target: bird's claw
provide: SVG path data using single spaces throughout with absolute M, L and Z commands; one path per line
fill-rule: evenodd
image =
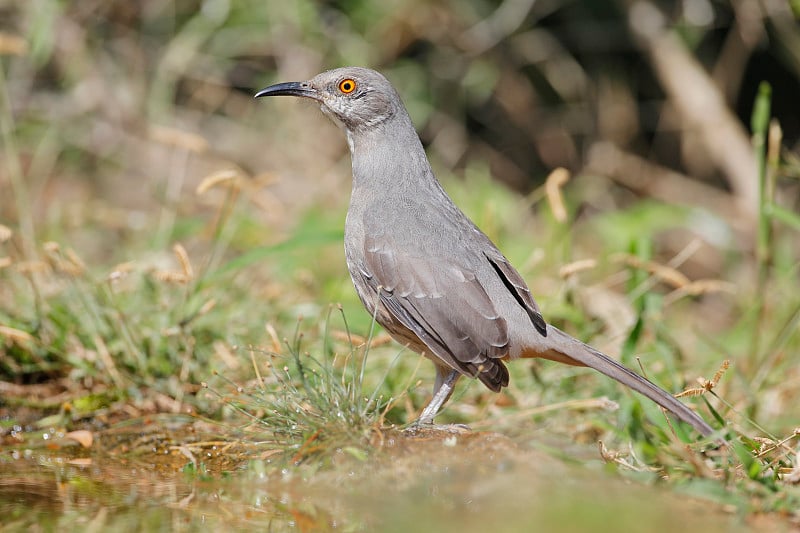
M 409 436 L 431 436 L 439 434 L 446 434 L 450 435 L 471 433 L 472 429 L 467 425 L 463 424 L 436 424 L 429 422 L 417 420 L 403 429 L 403 433 Z

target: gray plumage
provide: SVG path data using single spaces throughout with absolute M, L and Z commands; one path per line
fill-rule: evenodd
M 714 432 L 706 422 L 670 394 L 605 355 L 546 323 L 524 280 L 492 242 L 454 204 L 434 176 L 418 136 L 399 96 L 385 77 L 370 69 L 349 67 L 324 72 L 305 82 L 278 83 L 261 91 L 256 96 L 294 95 L 319 101 L 322 111 L 345 130 L 352 158 L 353 180 L 350 204 L 345 225 L 345 249 L 347 264 L 354 285 L 364 306 L 397 341 L 426 356 L 436 364 L 437 375 L 433 399 L 420 416 L 420 423 L 430 423 L 451 394 L 453 386 L 461 375 L 477 378 L 495 393 L 508 384 L 509 376 L 504 362 L 520 358 L 539 357 L 579 366 L 588 366 L 641 393 L 705 435 Z

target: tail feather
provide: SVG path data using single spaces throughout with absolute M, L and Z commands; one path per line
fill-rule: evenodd
M 695 413 L 673 396 L 648 380 L 632 371 L 611 358 L 554 327 L 548 327 L 549 339 L 555 346 L 551 349 L 559 355 L 552 358 L 577 365 L 590 367 L 638 392 L 656 403 L 680 419 L 694 428 L 705 437 L 713 433 L 714 429 Z M 575 362 L 564 361 L 563 356 Z

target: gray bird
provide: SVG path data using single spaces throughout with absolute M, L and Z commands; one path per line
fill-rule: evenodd
M 430 425 L 448 398 L 461 375 L 478 379 L 495 393 L 510 382 L 505 361 L 538 357 L 578 366 L 588 366 L 646 396 L 707 437 L 714 429 L 672 395 L 600 352 L 546 323 L 523 278 L 490 240 L 448 197 L 433 173 L 420 140 L 398 93 L 383 75 L 367 68 L 347 67 L 324 72 L 307 81 L 275 84 L 260 91 L 255 97 L 284 95 L 308 98 L 318 102 L 322 111 L 345 131 L 352 158 L 352 194 L 346 219 L 344 245 L 349 272 L 361 302 L 394 339 L 429 358 L 437 368 L 433 397 L 416 423 Z

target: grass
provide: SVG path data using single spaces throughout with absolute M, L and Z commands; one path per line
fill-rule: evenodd
M 250 348 L 251 363 L 257 380 L 254 387 L 246 389 L 231 381 L 225 381 L 238 392 L 235 400 L 213 389 L 213 393 L 246 417 L 267 436 L 289 449 L 300 449 L 293 455 L 293 461 L 298 462 L 314 451 L 328 451 L 338 447 L 360 443 L 359 435 L 384 427 L 384 416 L 391 405 L 391 398 L 387 399 L 380 394 L 387 375 L 370 392 L 363 387 L 372 335 L 355 346 L 352 334 L 345 330 L 348 348 L 341 357 L 329 344 L 331 338 L 328 332 L 330 310 L 324 332 L 321 361 L 303 347 L 304 336 L 300 331 L 301 319 L 292 341 L 285 340 L 283 349 L 276 345 L 270 352 Z M 269 372 L 265 377 L 258 368 L 262 366 Z M 266 362 L 261 365 L 257 362 L 266 358 Z M 344 320 L 340 305 L 338 310 Z
M 106 438 L 121 426 L 167 413 L 215 424 L 218 440 L 247 449 L 229 463 L 206 463 L 188 431 L 172 445 L 186 476 L 207 481 L 224 470 L 236 479 L 289 476 L 318 479 L 324 490 L 344 486 L 351 472 L 381 473 L 372 494 L 358 495 L 373 503 L 408 475 L 412 479 L 399 502 L 377 502 L 398 530 L 436 487 L 448 488 L 442 506 L 422 509 L 431 522 L 468 527 L 454 510 L 464 501 L 494 502 L 510 512 L 513 505 L 462 492 L 489 483 L 524 483 L 501 475 L 507 461 L 533 477 L 537 461 L 605 473 L 583 486 L 603 491 L 617 477 L 675 495 L 711 500 L 746 521 L 766 512 L 796 525 L 800 506 L 797 417 L 800 298 L 797 294 L 799 217 L 788 206 L 800 166 L 797 155 L 781 148 L 780 127 L 770 114 L 771 94 L 765 85 L 755 101 L 752 126 L 761 195 L 753 248 L 733 222 L 715 212 L 638 197 L 602 177 L 583 173 L 554 191 L 545 184 L 522 197 L 497 184 L 484 159 L 475 156 L 458 171 L 434 141 L 430 150 L 437 173 L 456 201 L 520 269 L 550 321 L 621 359 L 670 391 L 680 392 L 732 442 L 722 451 L 670 422 L 656 406 L 594 373 L 538 361 L 513 362 L 511 386 L 498 396 L 463 379 L 439 421 L 465 424 L 509 437 L 508 446 L 491 448 L 494 433 L 409 444 L 396 432 L 424 407 L 433 378 L 429 362 L 391 342 L 358 303 L 344 267 L 341 241 L 348 163 L 339 132 L 318 125 L 324 119 L 295 104 L 254 116 L 250 97 L 227 89 L 199 42 L 234 64 L 240 51 L 228 49 L 213 15 L 189 14 L 155 75 L 145 119 L 132 112 L 117 123 L 92 120 L 100 111 L 71 115 L 57 105 L 78 80 L 90 79 L 99 50 L 77 51 L 79 60 L 50 64 L 61 71 L 37 85 L 38 104 L 29 108 L 19 104 L 21 82 L 48 75 L 37 68 L 59 53 L 45 29 L 52 20 L 36 17 L 26 61 L 5 57 L 0 73 L 0 129 L 4 150 L 0 228 L 0 420 L 8 447 L 35 446 L 41 429 L 56 434 L 87 428 Z M 408 60 L 397 62 L 415 119 L 421 123 L 433 113 L 420 67 Z M 492 76 L 473 74 L 467 99 L 487 99 L 501 67 L 486 67 Z M 211 87 L 172 69 L 182 52 L 191 53 Z M 146 83 L 134 61 L 121 85 L 132 91 Z M 578 498 L 587 516 L 609 516 L 586 495 Z M 369 57 L 371 49 L 355 37 L 346 43 L 353 56 Z M 239 494 L 226 504 L 248 513 L 259 506 Z M 314 176 L 315 196 L 300 176 L 259 174 L 264 169 Z M 466 478 L 461 490 L 445 483 L 450 468 Z M 300 506 L 280 516 L 324 516 Z M 155 18 L 144 25 L 152 39 L 164 29 Z M 571 492 L 562 477 L 546 477 L 562 494 Z M 413 453 L 421 456 L 407 474 L 398 468 Z M 321 140 L 308 144 L 302 134 L 311 127 Z M 240 26 L 248 20 L 238 8 L 230 18 Z M 321 29 L 309 26 L 305 32 L 318 40 Z M 127 93 L 121 89 L 119 105 L 123 114 Z M 369 526 L 374 516 L 352 522 Z M 247 161 L 241 152 L 264 155 Z M 258 497 L 274 498 L 261 486 Z M 536 512 L 557 521 L 545 508 Z
M 220 206 L 204 263 L 216 267 L 197 269 L 183 245 L 173 245 L 173 259 L 165 264 L 163 249 L 161 258 L 90 268 L 72 247 L 55 242 L 31 243 L 8 228 L 3 231 L 9 259 L 4 274 L 13 304 L 1 312 L 7 347 L 2 373 L 31 383 L 66 374 L 76 383 L 89 380 L 108 387 L 102 394 L 86 391 L 94 410 L 115 401 L 131 401 L 130 389 L 152 388 L 173 398 L 178 406 L 190 398 L 214 365 L 215 350 L 228 350 L 229 367 L 242 367 L 242 357 L 241 340 L 263 338 L 257 317 L 282 317 L 281 331 L 288 329 L 289 308 L 270 309 L 246 318 L 260 302 L 247 301 L 255 265 L 266 260 L 278 262 L 278 270 L 293 271 L 314 252 L 339 240 L 339 230 L 330 231 L 331 220 L 311 216 L 295 229 L 293 237 L 279 244 L 255 249 L 229 261 L 216 259 L 225 255 L 230 224 L 246 225 L 247 221 L 232 220 L 237 193 L 229 192 Z M 343 313 L 341 318 L 348 341 L 343 352 L 331 345 L 330 314 L 326 315 L 324 331 L 317 331 L 308 349 L 303 346 L 307 333 L 295 328 L 292 341 L 280 346 L 274 333 L 272 350 L 248 348 L 250 362 L 258 372 L 257 359 L 280 357 L 279 363 L 271 362 L 270 383 L 259 377 L 250 408 L 261 424 L 297 446 L 336 420 L 340 433 L 382 425 L 387 404 L 376 396 L 392 371 L 389 365 L 365 365 L 366 354 L 355 347 Z M 663 353 L 665 366 L 657 378 L 669 388 L 681 389 L 680 346 L 670 328 L 659 325 L 659 318 L 670 312 L 663 305 L 670 295 L 652 291 L 671 270 L 653 268 L 653 242 L 647 236 L 633 241 L 619 274 L 624 274 L 636 323 L 622 344 L 622 359 L 632 366 L 634 354 L 643 352 Z M 783 362 L 777 355 L 791 340 L 797 309 L 774 309 L 784 317 L 766 316 L 771 285 L 780 281 L 767 275 L 778 242 L 768 232 L 760 236 L 758 293 L 753 305 L 757 322 L 750 328 L 754 345 L 768 346 L 752 353 L 759 366 L 755 387 L 765 386 Z M 521 203 L 510 195 L 493 193 L 491 183 L 470 178 L 459 194 L 482 200 L 479 206 L 460 201 L 492 237 L 502 242 L 510 239 Z M 552 306 L 589 334 L 598 325 L 566 294 Z M 643 427 L 643 407 L 637 399 L 629 399 L 628 427 L 621 433 L 647 440 L 652 437 Z M 614 225 L 641 228 L 641 216 L 652 211 L 656 217 L 661 205 L 642 206 L 629 213 L 618 213 Z M 532 253 L 525 243 L 511 243 L 506 248 L 519 265 L 531 262 L 521 254 Z M 362 388 L 366 372 L 384 374 L 366 402 Z M 359 332 L 370 331 L 361 349 L 373 335 L 368 315 L 356 319 Z M 538 241 L 552 247 L 564 230 L 551 224 L 552 237 Z M 739 408 L 742 415 L 757 412 L 757 398 Z M 570 385 L 546 392 L 555 395 L 575 393 Z M 23 183 L 14 184 L 18 199 L 28 196 Z M 666 427 L 661 426 L 660 443 L 668 442 Z M 743 464 L 758 478 L 763 469 Z M 402 423 L 408 419 L 398 413 L 393 422 Z M 762 325 L 767 321 L 778 326 L 771 331 Z M 314 280 L 325 277 L 318 271 L 310 272 Z M 697 295 L 698 291 L 686 290 L 683 298 Z M 401 395 L 406 391 L 394 388 L 390 394 Z M 768 212 L 769 201 L 765 201 L 762 212 Z M 724 417 L 712 410 L 719 423 Z M 482 401 L 473 396 L 466 403 Z M 37 260 L 26 260 L 30 252 Z
M 44 419 L 67 430 L 80 427 L 98 412 L 145 405 L 153 394 L 169 398 L 168 411 L 191 409 L 240 426 L 239 438 L 278 447 L 290 465 L 326 463 L 338 449 L 362 460 L 381 452 L 374 439 L 390 425 L 410 422 L 423 404 L 429 383 L 420 388 L 419 358 L 386 341 L 367 314 L 353 307 L 312 305 L 310 319 L 297 319 L 295 302 L 314 297 L 328 265 L 314 266 L 310 256 L 338 241 L 337 232 L 328 232 L 329 220 L 307 217 L 286 242 L 215 262 L 226 254 L 226 224 L 245 224 L 228 205 L 236 195 L 227 194 L 219 211 L 205 257 L 192 260 L 185 247 L 177 243 L 157 259 L 91 267 L 70 246 L 50 241 L 33 246 L 40 260 L 26 261 L 11 229 L 4 244 L 9 261 L 3 272 L 7 294 L 14 299 L 0 314 L 6 346 L 2 374 L 23 383 L 60 382 L 71 406 L 64 417 L 64 395 L 57 400 L 6 398 L 6 425 L 23 424 L 13 413 L 62 414 Z M 704 496 L 735 507 L 741 512 L 790 510 L 800 497 L 790 481 L 796 477 L 796 432 L 776 435 L 764 427 L 781 427 L 781 422 L 763 414 L 762 399 L 791 393 L 792 367 L 780 354 L 796 344 L 797 302 L 772 302 L 786 281 L 779 265 L 768 268 L 757 297 L 742 308 L 758 308 L 717 332 L 713 341 L 682 321 L 705 297 L 714 298 L 715 290 L 692 289 L 676 267 L 655 263 L 652 239 L 635 239 L 627 252 L 603 252 L 597 255 L 611 258 L 600 275 L 625 288 L 634 322 L 621 343 L 622 358 L 667 388 L 700 397 L 701 412 L 725 430 L 733 443 L 728 451 L 702 451 L 706 446 L 691 443 L 696 437 L 672 427 L 653 405 L 590 373 L 539 363 L 512 365 L 512 388 L 498 397 L 471 385 L 461 386 L 442 420 L 481 422 L 524 441 L 543 422 L 561 439 L 602 442 L 599 457 L 624 476 L 668 484 L 679 492 Z M 461 204 L 502 245 L 518 235 L 520 207 L 524 202 L 473 175 L 455 194 L 484 198 L 479 205 Z M 597 333 L 604 320 L 589 316 L 577 296 L 585 287 L 573 278 L 568 291 L 544 296 L 543 307 L 556 309 L 555 320 L 571 325 L 584 339 Z M 281 282 L 273 299 L 253 298 L 264 289 L 258 263 L 271 261 L 286 276 L 301 264 L 312 265 L 310 273 Z M 760 365 L 749 370 L 727 349 L 757 330 L 762 348 L 752 356 Z M 524 268 L 549 269 L 523 242 L 509 242 L 509 256 Z M 555 246 L 564 227 L 546 221 L 548 209 L 544 203 L 539 216 L 527 222 L 545 230 L 543 246 Z M 617 414 L 571 401 L 608 395 L 620 405 Z M 716 356 L 706 360 L 690 358 L 683 335 L 694 336 Z M 734 367 L 695 386 L 681 376 L 714 373 L 717 366 L 731 358 Z M 771 255 L 780 256 L 781 239 L 771 236 L 766 245 Z M 627 223 L 640 225 L 642 205 Z M 530 406 L 555 406 L 538 412 Z M 788 231 L 776 225 L 775 236 Z M 615 224 L 626 223 L 622 212 Z M 308 275 L 312 288 L 302 286 Z M 218 265 L 203 269 L 194 264 Z

